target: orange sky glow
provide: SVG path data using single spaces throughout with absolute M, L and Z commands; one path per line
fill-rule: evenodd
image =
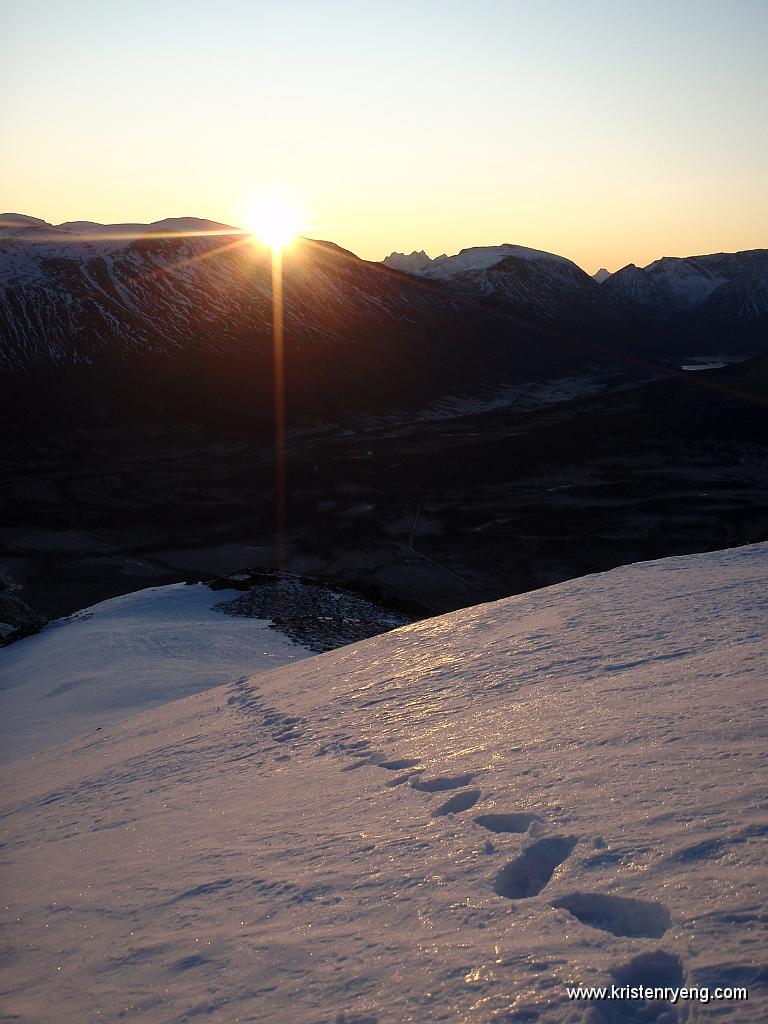
M 760 131 L 768 89 L 764 45 L 768 37 L 768 4 L 751 0 L 722 5 L 705 0 L 617 5 L 559 0 L 535 3 L 522 0 L 373 5 L 330 3 L 254 4 L 228 0 L 218 5 L 140 0 L 124 10 L 86 0 L 63 6 L 50 0 L 9 0 L 0 17 L 8 58 L 0 71 L 0 129 L 6 142 L 0 207 L 51 221 L 149 222 L 173 216 L 194 216 L 245 226 L 254 203 L 276 183 L 303 210 L 312 237 L 329 239 L 367 259 L 380 259 L 392 251 L 425 250 L 432 256 L 474 245 L 516 243 L 563 254 L 590 272 L 677 255 L 762 247 L 768 244 L 768 135 Z

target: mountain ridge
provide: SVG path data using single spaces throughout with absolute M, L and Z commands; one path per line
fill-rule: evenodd
M 424 407 L 429 402 L 500 395 L 510 382 L 563 379 L 573 372 L 657 373 L 652 364 L 679 359 L 677 354 L 742 354 L 764 350 L 768 342 L 768 251 L 655 261 L 647 270 L 625 268 L 600 283 L 565 257 L 519 245 L 472 247 L 432 260 L 423 252 L 382 263 L 363 260 L 333 243 L 300 238 L 284 257 L 286 351 L 290 416 L 332 419 L 357 411 L 367 414 Z M 44 419 L 76 422 L 89 412 L 103 418 L 108 404 L 139 419 L 158 415 L 269 420 L 272 347 L 271 262 L 269 250 L 240 229 L 195 217 L 167 218 L 145 225 L 102 225 L 80 220 L 57 226 L 21 213 L 0 215 L 0 365 L 6 418 L 28 423 L 33 405 L 45 405 Z
M 765 351 L 768 341 L 768 248 L 684 257 L 662 257 L 641 268 L 632 263 L 611 274 L 603 268 L 590 276 L 570 260 L 543 251 L 508 244 L 462 249 L 458 254 L 430 259 L 424 251 L 409 254 L 393 253 L 382 263 L 426 279 L 442 281 L 462 294 L 493 301 L 499 309 L 514 309 L 519 315 L 529 314 L 539 322 L 560 322 L 576 333 L 592 332 L 603 339 L 634 325 L 651 340 L 661 334 L 669 347 L 704 343 L 705 348 L 721 339 L 736 352 L 740 344 L 752 351 Z
M 176 416 L 270 421 L 272 368 L 272 269 L 270 251 L 246 233 L 197 230 L 213 222 L 195 221 L 182 232 L 152 230 L 179 224 L 165 219 L 138 233 L 68 232 L 34 225 L 0 234 L 0 325 L 5 411 L 8 418 L 28 421 L 30 404 L 45 406 L 45 416 L 76 422 L 90 410 L 102 417 L 109 403 L 117 416 L 126 408 L 141 419 L 164 410 Z M 426 282 L 361 258 L 333 243 L 300 238 L 283 258 L 284 309 L 289 415 L 335 418 L 354 409 L 367 413 L 419 406 L 435 399 L 484 395 L 504 387 L 507 381 L 558 377 L 596 357 L 563 336 L 504 310 L 472 301 L 437 281 Z M 610 353 L 600 358 L 617 368 L 620 358 Z

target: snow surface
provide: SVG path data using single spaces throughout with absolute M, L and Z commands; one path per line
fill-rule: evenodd
M 4 724 L 0 761 L 10 761 L 67 740 L 89 729 L 111 724 L 145 709 L 227 683 L 252 671 L 285 664 L 306 656 L 311 652 L 270 628 L 269 621 L 226 616 L 212 607 L 241 595 L 235 590 L 212 590 L 204 584 L 178 584 L 144 590 L 102 602 L 72 616 L 49 624 L 42 632 L 0 649 L 0 719 Z
M 6 1019 L 66 1022 L 268 1021 L 277 1024 L 399 1024 L 521 1022 L 766 1021 L 765 756 L 768 544 L 639 564 L 430 620 L 165 706 L 4 769 L 5 888 L 3 985 Z M 748 986 L 750 1001 L 709 1003 L 572 1002 L 566 984 L 610 984 L 612 978 L 632 985 Z

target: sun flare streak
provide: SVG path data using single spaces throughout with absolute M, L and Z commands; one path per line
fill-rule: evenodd
M 286 465 L 285 386 L 283 307 L 283 250 L 293 242 L 304 224 L 304 219 L 298 208 L 274 191 L 272 194 L 253 207 L 245 223 L 256 239 L 271 248 L 273 364 L 273 383 L 276 491 L 275 552 L 277 568 L 282 575 L 286 568 L 287 492 Z M 278 587 L 278 605 L 282 600 L 280 587 Z

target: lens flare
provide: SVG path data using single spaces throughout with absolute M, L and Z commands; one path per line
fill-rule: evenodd
M 303 218 L 298 208 L 276 193 L 256 205 L 251 211 L 247 219 L 247 225 L 256 237 L 275 251 L 280 251 L 292 242 L 302 228 Z

